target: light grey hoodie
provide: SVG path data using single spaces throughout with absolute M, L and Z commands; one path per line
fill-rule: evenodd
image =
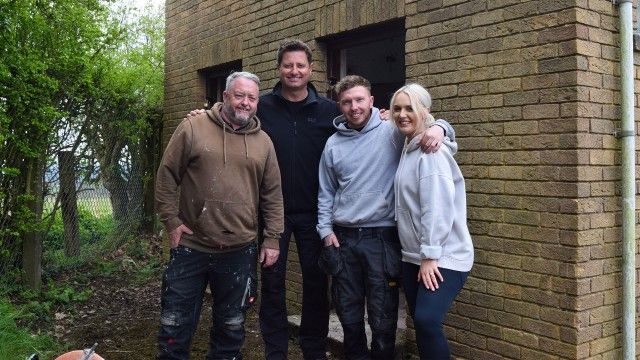
M 348 128 L 344 114 L 335 118 L 333 123 L 338 131 L 327 140 L 320 162 L 319 172 L 318 217 L 317 231 L 321 239 L 333 233 L 332 224 L 348 227 L 366 227 L 395 226 L 393 184 L 404 141 L 404 137 L 390 121 L 382 121 L 378 108 L 373 108 L 370 118 L 361 131 Z M 449 137 L 455 137 L 453 128 L 445 120 L 437 120 L 437 124 L 443 127 Z
M 373 107 L 370 119 L 360 131 L 347 128 L 345 116 L 338 116 L 334 121 L 337 132 L 328 139 L 320 161 L 319 172 L 318 220 L 317 230 L 322 239 L 333 232 L 332 225 L 335 224 L 347 227 L 364 227 L 395 226 L 393 199 L 393 180 L 403 145 L 403 138 L 391 122 L 381 120 L 379 110 Z
M 419 265 L 422 259 L 437 259 L 439 267 L 466 272 L 471 269 L 474 259 L 474 249 L 467 225 L 465 184 L 462 174 L 452 155 L 457 149 L 457 145 L 445 139 L 444 144 L 437 153 L 426 154 L 419 150 L 418 143 L 421 137 L 417 136 L 405 145 L 395 179 L 395 207 L 398 231 L 402 247 L 402 260 Z

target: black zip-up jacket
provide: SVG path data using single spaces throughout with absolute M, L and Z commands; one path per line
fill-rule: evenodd
M 308 213 L 317 213 L 318 179 L 318 168 L 321 155 L 327 140 L 335 131 L 333 124 L 333 119 L 340 114 L 339 108 L 334 101 L 318 95 L 317 91 L 311 83 L 308 84 L 308 95 L 303 104 L 298 111 L 292 112 L 286 101 L 281 94 L 281 85 L 279 81 L 272 91 L 260 97 L 257 113 L 262 125 L 262 129 L 269 135 L 274 145 L 281 173 L 282 188 L 285 214 Z

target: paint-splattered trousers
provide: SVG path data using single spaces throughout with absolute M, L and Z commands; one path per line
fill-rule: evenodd
M 245 247 L 228 252 L 211 254 L 198 251 L 182 246 L 172 249 L 169 264 L 163 275 L 161 302 L 162 309 L 158 337 L 159 351 L 157 359 L 189 359 L 189 350 L 192 338 L 197 327 L 206 286 L 210 286 L 213 299 L 209 349 L 206 360 L 238 360 L 242 358 L 240 351 L 245 335 L 244 327 L 246 310 L 250 307 L 255 297 L 256 285 L 257 245 L 253 243 Z
M 399 299 L 399 288 L 401 256 L 399 239 L 395 227 L 377 227 L 347 228 L 333 225 L 334 232 L 340 244 L 339 248 L 331 246 L 324 249 L 320 261 L 322 267 L 332 275 L 332 299 L 344 331 L 344 350 L 346 358 L 350 360 L 381 359 L 394 359 Z M 372 330 L 371 351 L 368 350 L 364 324 L 365 304 L 367 308 L 368 322 Z

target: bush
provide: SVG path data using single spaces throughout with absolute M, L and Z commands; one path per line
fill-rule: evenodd
M 112 234 L 116 228 L 116 223 L 111 215 L 107 216 L 97 217 L 90 211 L 81 207 L 78 210 L 78 219 L 79 237 L 80 247 L 84 246 L 94 244 L 104 240 Z M 60 212 L 56 212 L 52 226 L 45 236 L 43 244 L 45 251 L 64 249 L 64 228 L 62 218 Z
M 79 284 L 79 280 L 84 280 L 88 283 L 88 279 L 83 279 L 84 272 L 73 277 L 73 281 L 45 281 L 40 292 L 22 286 L 22 272 L 16 271 L 0 279 L 0 301 L 10 301 L 20 314 L 19 319 L 19 325 L 29 327 L 36 326 L 41 322 L 46 322 L 50 321 L 54 311 L 58 309 L 72 307 L 75 303 L 86 302 L 92 295 L 92 290 Z

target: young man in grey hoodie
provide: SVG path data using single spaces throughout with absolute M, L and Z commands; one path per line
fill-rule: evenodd
M 350 75 L 342 79 L 334 88 L 339 97 L 338 104 L 343 115 L 333 119 L 337 132 L 328 139 L 320 161 L 319 174 L 318 217 L 317 230 L 325 245 L 320 261 L 322 267 L 333 276 L 332 292 L 337 314 L 343 327 L 345 356 L 349 359 L 392 359 L 395 351 L 395 336 L 397 324 L 398 286 L 401 265 L 400 248 L 394 217 L 394 201 L 393 182 L 405 138 L 391 122 L 381 120 L 379 110 L 373 107 L 370 82 L 360 76 Z M 367 306 L 368 321 L 372 331 L 371 351 L 368 350 L 364 326 L 365 297 Z M 436 122 L 445 129 L 450 138 L 454 137 L 454 130 L 444 119 Z

